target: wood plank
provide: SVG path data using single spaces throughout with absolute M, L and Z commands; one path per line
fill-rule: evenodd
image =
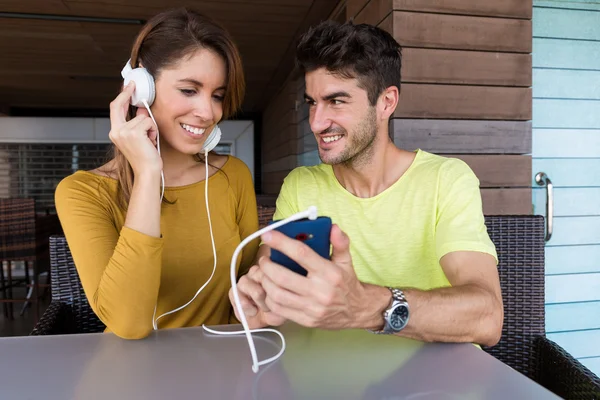
M 498 215 L 531 214 L 531 190 L 527 189 L 481 189 L 483 205 L 483 211 L 485 215 Z
M 600 300 L 594 302 L 553 304 L 545 305 L 546 315 L 546 330 L 548 333 L 573 330 L 596 329 L 600 329 Z M 594 315 L 598 317 L 593 318 Z
M 346 12 L 347 20 L 356 17 L 363 8 L 370 1 L 368 0 L 347 0 L 346 3 Z
M 542 159 L 538 158 L 534 158 L 532 162 L 535 173 L 542 171 L 546 173 L 552 181 L 555 188 L 570 187 L 600 187 L 600 158 L 567 158 L 563 159 L 557 158 Z M 532 188 L 537 186 L 534 180 L 534 176 L 532 176 L 531 184 Z
M 532 99 L 533 115 L 533 128 L 552 128 L 575 129 L 600 129 L 600 101 L 590 100 L 574 100 L 552 99 Z
M 525 188 L 529 187 L 531 176 L 531 156 L 523 155 L 447 155 L 447 157 L 452 157 L 460 159 L 468 164 L 480 181 L 480 187 L 484 188 L 515 187 L 520 187 Z
M 385 31 L 389 33 L 393 36 L 394 35 L 393 26 L 393 13 L 389 15 L 377 26 L 380 28 Z M 404 47 L 403 50 L 404 51 L 408 48 Z
M 535 8 L 533 11 L 533 36 L 538 37 L 586 40 L 593 40 L 600 41 L 600 14 L 583 10 L 573 10 L 542 8 Z
M 554 221 L 553 234 L 551 240 L 547 242 L 547 246 L 588 245 L 593 245 L 600 244 L 600 216 L 587 216 L 585 217 L 554 217 Z M 598 293 L 600 296 L 600 289 Z
M 505 86 L 518 86 L 529 87 L 532 83 L 532 59 L 530 54 L 526 54 L 448 50 L 413 48 L 405 48 L 403 51 L 402 82 L 459 84 Z
M 392 119 L 390 128 L 393 132 L 394 140 L 396 144 L 405 149 L 412 151 L 420 148 L 427 151 L 437 153 L 484 153 L 525 154 L 531 152 L 531 123 L 527 121 L 513 121 L 449 120 L 403 119 Z
M 393 25 L 394 37 L 402 46 L 409 47 L 443 48 L 448 49 L 498 51 L 524 53 L 530 53 L 532 48 L 531 40 L 532 34 L 531 21 L 526 20 L 449 15 L 393 11 Z
M 393 117 L 406 118 L 468 119 L 522 120 L 531 120 L 531 98 L 532 94 L 530 88 L 488 87 L 478 86 L 437 85 L 423 84 L 403 84 L 399 104 Z
M 584 71 L 553 69 L 539 69 L 537 68 L 533 70 L 533 98 L 577 99 L 600 100 L 600 71 Z
M 298 157 L 295 155 L 288 155 L 262 164 L 262 169 L 263 173 L 267 173 L 276 172 L 284 170 L 288 171 L 294 168 L 298 165 Z
M 287 81 L 267 104 L 263 114 L 263 123 L 269 124 L 280 118 L 280 115 L 294 109 L 296 93 L 291 82 Z
M 275 183 L 267 182 L 263 182 L 262 187 L 262 193 L 267 194 L 278 195 L 281 189 L 282 183 L 280 182 Z
M 556 246 L 552 246 L 552 242 L 545 248 L 546 274 L 586 273 L 595 272 L 600 272 L 600 244 L 592 245 Z
M 355 22 L 360 23 L 366 23 L 375 25 L 378 23 L 393 10 L 398 11 L 426 12 L 444 14 L 478 16 L 500 17 L 511 18 L 526 19 L 530 20 L 532 17 L 532 0 L 508 0 L 493 2 L 482 2 L 474 0 L 448 0 L 441 2 L 438 0 L 370 0 L 367 4 L 364 0 L 359 2 L 365 6 L 357 13 L 358 5 L 358 1 L 353 2 L 352 7 L 353 16 L 356 16 Z
M 600 202 L 597 200 L 600 199 L 600 187 L 579 187 L 575 188 L 554 188 L 554 216 L 560 217 L 569 216 L 573 217 L 596 216 L 600 216 Z M 534 213 L 540 215 L 545 215 L 546 199 L 546 188 L 533 188 L 532 194 L 534 209 Z
M 532 15 L 532 0 L 513 0 L 491 1 L 484 2 L 475 0 L 447 0 L 443 1 L 435 0 L 393 0 L 393 7 L 395 10 L 418 11 L 424 11 L 438 13 L 457 14 L 479 16 L 489 16 L 514 18 L 531 19 Z
M 272 195 L 268 195 L 258 194 L 256 196 L 258 205 L 267 206 L 271 206 L 269 207 L 275 206 L 277 196 Z
M 592 330 L 588 331 L 584 331 L 561 333 L 555 333 L 547 335 L 548 338 L 556 342 L 575 358 L 584 357 L 593 357 L 600 356 L 600 330 Z
M 556 68 L 583 70 L 591 70 L 600 71 L 600 42 L 539 38 L 533 38 L 533 67 Z
M 278 145 L 272 147 L 268 149 L 263 149 L 262 153 L 263 157 L 262 162 L 267 163 L 281 158 L 287 156 L 295 155 L 297 146 L 292 140 L 287 140 Z
M 284 170 L 272 172 L 267 173 L 263 174 L 263 186 L 264 184 L 271 185 L 282 185 L 285 178 L 286 177 L 288 176 L 292 169 L 287 169 L 289 170 Z
M 392 13 L 392 0 L 370 0 L 360 12 L 356 16 L 354 22 L 358 24 L 364 23 L 376 26 L 380 24 L 386 17 Z
M 282 122 L 272 126 L 263 129 L 264 136 L 262 142 L 262 146 L 264 153 L 269 152 L 287 143 L 295 138 L 295 132 L 297 129 L 297 125 L 283 121 Z
M 588 274 L 550 275 L 545 277 L 546 295 L 546 303 L 565 303 L 591 301 L 600 301 L 600 273 L 590 273 Z M 597 319 L 600 322 L 600 314 Z

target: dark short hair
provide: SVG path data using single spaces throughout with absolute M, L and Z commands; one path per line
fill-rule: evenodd
M 377 27 L 365 24 L 354 25 L 351 21 L 343 23 L 327 20 L 311 28 L 300 37 L 296 51 L 296 62 L 301 72 L 306 73 L 321 68 L 325 68 L 330 72 L 345 78 L 357 78 L 360 87 L 366 90 L 370 104 L 375 105 L 380 94 L 388 87 L 395 86 L 400 90 L 401 80 L 401 47 L 389 33 Z

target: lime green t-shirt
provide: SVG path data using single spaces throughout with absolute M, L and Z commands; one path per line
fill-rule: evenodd
M 423 290 L 451 286 L 438 261 L 445 255 L 457 251 L 471 251 L 488 253 L 497 259 L 496 249 L 488 235 L 484 220 L 479 181 L 470 168 L 461 160 L 442 157 L 418 149 L 412 164 L 399 180 L 383 192 L 371 198 L 358 198 L 346 190 L 337 180 L 330 165 L 322 164 L 316 166 L 295 168 L 285 179 L 276 204 L 275 220 L 286 218 L 313 205 L 318 207 L 319 216 L 328 216 L 350 237 L 350 247 L 354 268 L 360 281 L 381 286 L 410 287 Z

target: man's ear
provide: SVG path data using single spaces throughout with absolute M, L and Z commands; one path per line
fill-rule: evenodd
M 379 98 L 381 114 L 381 119 L 387 121 L 394 113 L 399 101 L 399 92 L 398 87 L 394 86 L 390 86 L 383 91 Z

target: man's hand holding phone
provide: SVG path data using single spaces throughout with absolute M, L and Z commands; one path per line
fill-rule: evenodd
M 370 329 L 380 329 L 383 322 L 382 313 L 374 313 L 367 305 L 374 301 L 378 303 L 387 304 L 383 297 L 390 297 L 388 289 L 360 282 L 355 273 L 350 252 L 350 239 L 337 225 L 332 225 L 329 238 L 332 250 L 331 258 L 321 256 L 304 242 L 288 236 L 281 232 L 271 231 L 262 236 L 263 244 L 260 248 L 258 266 L 254 266 L 248 274 L 242 277 L 238 283 L 238 287 L 243 306 L 251 328 L 263 327 L 267 325 L 278 326 L 289 320 L 307 327 L 317 327 L 327 329 L 363 328 Z M 273 261 L 270 256 L 273 249 L 279 252 L 307 271 L 306 276 L 289 268 Z
M 267 326 L 278 326 L 284 323 L 286 319 L 270 311 L 265 302 L 266 294 L 262 286 L 262 279 L 264 275 L 259 266 L 255 265 L 249 269 L 248 273 L 242 276 L 237 283 L 238 293 L 243 311 L 245 315 L 250 329 L 261 328 Z M 230 289 L 229 294 L 230 301 L 232 305 L 237 319 L 241 320 L 236 307 L 233 295 L 233 289 Z M 263 245 L 259 251 L 259 257 L 261 253 L 267 253 L 266 257 L 268 257 L 269 248 Z

